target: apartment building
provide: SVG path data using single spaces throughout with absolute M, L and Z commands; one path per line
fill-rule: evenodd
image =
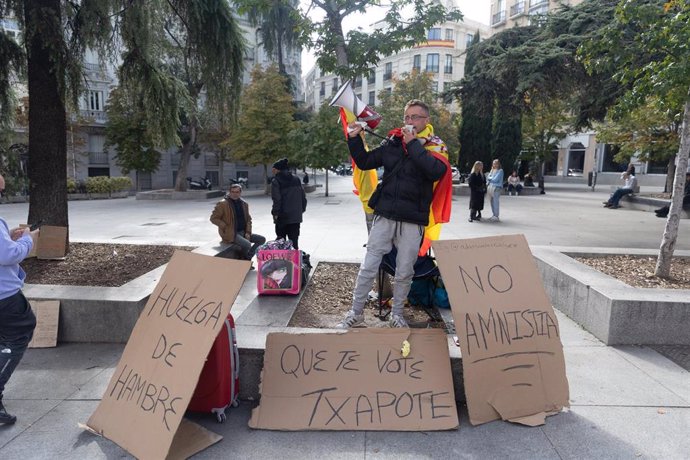
M 405 49 L 394 55 L 385 57 L 365 75 L 357 77 L 353 83 L 354 90 L 360 99 L 369 105 L 374 106 L 379 102 L 381 94 L 392 91 L 393 79 L 415 69 L 433 74 L 434 89 L 439 93 L 447 89 L 452 82 L 460 80 L 464 75 L 465 52 L 477 31 L 483 39 L 489 36 L 490 28 L 485 24 L 470 20 L 465 20 L 461 22 L 446 22 L 429 29 L 426 41 L 410 49 Z M 325 101 L 330 101 L 342 84 L 339 78 L 332 74 L 325 74 L 316 66 L 306 74 L 304 81 L 305 94 L 304 99 L 307 106 L 317 109 Z M 382 23 L 377 23 L 372 27 L 382 27 Z
M 67 176 L 78 181 L 95 176 L 123 176 L 116 162 L 114 149 L 105 147 L 107 116 L 105 109 L 111 92 L 118 84 L 115 66 L 100 61 L 96 53 L 87 50 L 84 61 L 85 88 L 76 112 L 68 113 L 67 152 Z M 249 186 L 263 187 L 263 166 L 256 167 L 238 162 L 223 162 L 223 184 L 219 184 L 221 165 L 214 145 L 200 145 L 201 155 L 190 159 L 187 175 L 195 179 L 208 177 L 214 186 L 227 186 L 230 179 L 246 178 Z M 176 147 L 163 152 L 158 171 L 151 173 L 129 173 L 133 183 L 143 190 L 151 189 L 172 188 L 175 183 L 180 157 Z M 261 45 L 257 28 L 251 25 L 245 17 L 238 17 L 238 22 L 244 34 L 247 44 L 243 84 L 249 84 L 251 70 L 257 65 L 266 67 L 274 62 Z M 296 89 L 296 98 L 301 99 L 301 48 L 285 49 L 283 54 L 287 73 L 291 76 Z M 11 36 L 18 37 L 21 32 L 16 21 L 4 18 L 0 23 L 0 27 Z M 28 99 L 27 87 L 18 81 L 16 92 L 20 99 Z M 21 138 L 27 127 L 17 127 L 18 142 L 27 142 Z
M 585 0 L 496 0 L 491 2 L 491 16 L 490 20 L 491 32 L 493 34 L 505 29 L 517 26 L 528 26 L 535 15 L 542 15 L 555 10 L 564 5 L 574 6 Z

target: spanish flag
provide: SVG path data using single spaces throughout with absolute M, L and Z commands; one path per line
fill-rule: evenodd
M 353 182 L 354 188 L 353 192 L 358 196 L 363 206 L 365 213 L 372 214 L 373 210 L 368 206 L 368 202 L 378 183 L 378 179 L 376 170 L 368 170 L 364 171 L 358 168 L 353 160 L 351 159 L 353 171 Z M 341 107 L 340 110 L 340 117 L 346 139 L 348 138 L 348 124 L 357 119 L 353 113 L 346 109 Z M 369 149 L 364 141 L 365 149 Z M 363 134 L 361 134 L 363 139 L 364 140 Z
M 451 167 L 448 158 L 448 151 L 446 145 L 439 137 L 434 134 L 432 124 L 427 124 L 424 130 L 416 135 L 424 144 L 425 149 L 446 165 L 446 172 L 440 180 L 434 183 L 434 188 L 429 218 L 429 223 L 425 229 L 422 243 L 418 255 L 425 256 L 431 246 L 431 242 L 440 239 L 441 225 L 450 221 L 452 202 L 452 180 Z

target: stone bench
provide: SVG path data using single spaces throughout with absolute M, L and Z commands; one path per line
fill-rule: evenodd
M 633 194 L 631 195 L 626 195 L 621 198 L 621 203 L 625 204 L 624 208 L 650 212 L 663 207 L 669 205 L 670 200 L 646 196 L 642 196 Z M 684 209 L 680 213 L 680 219 L 690 219 L 690 210 Z
M 633 189 L 633 194 L 639 194 L 640 192 L 640 187 L 638 183 Z M 611 185 L 610 188 L 610 192 L 613 193 L 621 187 L 616 185 Z
M 127 341 L 140 313 L 165 270 L 166 264 L 154 269 L 119 287 L 103 287 L 26 284 L 23 291 L 27 298 L 34 300 L 60 300 L 60 307 L 58 337 L 58 342 L 94 342 L 123 343 Z M 228 245 L 217 242 L 213 242 L 198 248 L 191 252 L 205 255 L 232 258 L 237 258 L 238 246 L 234 244 Z

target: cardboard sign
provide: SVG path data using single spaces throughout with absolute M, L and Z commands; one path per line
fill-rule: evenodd
M 284 333 L 272 333 L 267 336 L 262 377 L 260 405 L 253 410 L 249 426 L 253 428 L 284 430 L 382 430 L 415 431 L 444 430 L 457 428 L 459 424 L 455 402 L 446 334 L 440 329 L 357 329 L 341 333 L 292 334 Z M 405 339 L 409 342 L 409 354 L 403 354 L 402 349 Z
M 39 348 L 56 347 L 57 342 L 60 300 L 54 300 L 42 301 L 36 300 L 30 300 L 31 307 L 36 317 L 37 323 L 32 339 L 27 348 Z
M 176 251 L 141 314 L 100 404 L 87 423 L 90 429 L 112 440 L 138 458 L 164 458 L 168 455 L 179 457 L 180 453 L 171 449 L 174 438 L 202 436 L 194 444 L 197 452 L 221 438 L 205 434 L 192 424 L 178 428 L 196 385 L 207 355 L 226 318 L 250 266 L 250 262 L 204 256 L 184 251 Z M 185 451 L 187 456 L 195 453 Z
M 544 423 L 545 416 L 558 412 L 569 403 L 569 392 L 558 322 L 544 289 L 533 258 L 523 234 L 495 237 L 448 241 L 436 241 L 432 244 L 443 279 L 448 292 L 462 353 L 464 382 L 470 421 L 476 425 L 500 418 L 533 426 Z
M 257 276 L 257 289 L 259 294 L 266 295 L 299 294 L 301 287 L 301 251 L 297 250 L 259 250 L 257 254 L 258 265 Z
M 26 258 L 35 257 L 42 259 L 63 259 L 66 255 L 66 245 L 68 228 L 64 227 L 44 225 L 39 230 L 38 238 Z M 27 227 L 27 224 L 21 224 L 20 227 Z

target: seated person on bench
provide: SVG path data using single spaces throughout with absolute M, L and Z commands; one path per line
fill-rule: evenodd
M 240 247 L 244 260 L 251 260 L 259 246 L 267 241 L 264 236 L 252 233 L 252 219 L 249 211 L 247 202 L 241 199 L 242 186 L 239 184 L 232 184 L 223 200 L 219 201 L 216 205 L 209 220 L 218 227 L 218 231 L 224 244 L 235 244 Z
M 637 186 L 637 180 L 635 176 L 633 171 L 627 171 L 623 173 L 621 178 L 625 180 L 624 186 L 617 189 L 610 197 L 607 201 L 603 202 L 605 207 L 613 209 L 616 209 L 620 207 L 619 204 L 621 198 L 626 195 L 633 193 Z

